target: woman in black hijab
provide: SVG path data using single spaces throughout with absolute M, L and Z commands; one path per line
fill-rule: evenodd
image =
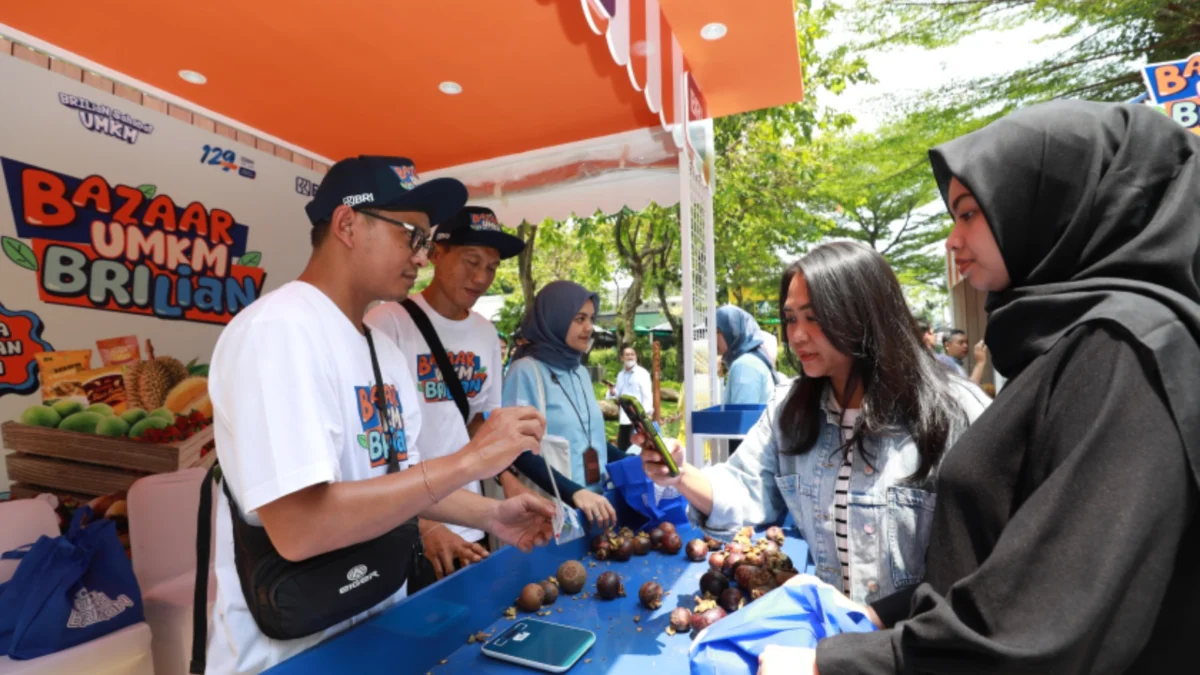
M 1010 380 L 984 415 L 962 436 L 942 467 L 924 584 L 873 604 L 881 632 L 835 636 L 819 643 L 811 672 L 790 659 L 788 671 L 826 675 L 892 673 L 1164 673 L 1188 671 L 1200 630 L 1200 491 L 1200 139 L 1149 107 L 1064 101 L 1033 106 L 931 151 L 932 168 L 955 223 L 947 244 L 963 276 L 977 289 L 989 291 L 987 340 L 996 368 Z M 763 672 L 774 675 L 775 662 L 765 656 Z

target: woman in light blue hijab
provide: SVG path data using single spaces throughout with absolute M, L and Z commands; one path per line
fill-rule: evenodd
M 727 378 L 726 392 L 722 402 L 730 404 L 752 404 L 765 405 L 769 399 L 776 381 L 774 368 L 764 348 L 757 322 L 749 313 L 733 305 L 726 305 L 717 309 L 718 351 L 726 368 Z
M 615 509 L 602 495 L 609 454 L 604 418 L 597 401 L 589 372 L 582 364 L 582 356 L 588 351 L 599 301 L 598 295 L 573 282 L 555 281 L 542 288 L 521 324 L 520 335 L 525 342 L 515 353 L 503 386 L 503 406 L 532 406 L 544 411 L 547 423 L 546 434 L 566 439 L 570 447 L 571 471 L 569 476 L 554 471 L 554 480 L 564 501 L 582 510 L 587 518 L 598 525 L 615 524 Z M 513 465 L 548 494 L 553 495 L 554 489 L 543 459 L 526 452 Z

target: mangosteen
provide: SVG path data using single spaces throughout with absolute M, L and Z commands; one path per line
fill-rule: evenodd
M 738 586 L 744 589 L 749 589 L 753 587 L 750 583 L 752 578 L 756 578 L 756 575 L 760 575 L 762 571 L 759 567 L 745 563 L 735 568 L 734 575 L 734 580 Z
M 522 611 L 529 612 L 534 612 L 540 610 L 543 605 L 545 595 L 544 590 L 540 584 L 536 583 L 530 583 L 523 588 L 516 604 Z
M 693 562 L 699 562 L 705 559 L 708 554 L 708 548 L 702 539 L 693 539 L 688 542 L 686 549 L 686 554 L 689 560 Z
M 704 540 L 706 544 L 710 551 L 718 551 L 723 547 L 721 542 L 706 535 L 705 534 Z
M 661 549 L 663 553 L 670 555 L 678 554 L 682 547 L 682 541 L 679 535 L 676 532 L 664 533 Z
M 662 529 L 657 527 L 650 530 L 649 534 L 653 548 L 657 550 L 661 546 L 661 542 L 664 536 L 664 533 Z
M 714 607 L 702 613 L 693 615 L 691 620 L 692 628 L 697 631 L 701 631 L 727 616 L 726 611 L 720 607 Z
M 611 546 L 607 546 L 598 550 L 594 554 L 595 559 L 599 561 L 603 561 L 607 560 L 610 556 L 612 552 Z
M 559 589 L 558 584 L 551 580 L 546 580 L 539 583 L 543 590 L 544 596 L 543 605 L 547 606 L 555 603 L 559 595 Z
M 633 546 L 631 542 L 626 540 L 622 540 L 615 549 L 610 552 L 610 557 L 614 560 L 621 562 L 624 562 L 629 560 L 633 552 Z
M 788 569 L 783 569 L 775 572 L 775 582 L 777 585 L 782 586 L 790 579 L 800 574 L 796 570 Z
M 632 543 L 632 549 L 634 554 L 640 556 L 647 555 L 653 548 L 650 538 L 647 536 L 636 536 Z
M 597 595 L 604 599 L 614 599 L 618 597 L 624 597 L 625 593 L 621 579 L 615 572 L 608 571 L 600 575 L 596 583 Z
M 736 588 L 730 587 L 723 591 L 718 599 L 718 603 L 727 613 L 732 613 L 738 610 L 744 603 L 743 593 Z
M 688 608 L 679 607 L 672 611 L 669 619 L 671 627 L 677 632 L 688 632 L 691 627 L 692 613 Z
M 652 610 L 656 610 L 661 607 L 662 603 L 663 591 L 661 585 L 653 581 L 648 581 L 642 585 L 639 591 L 639 599 L 646 608 Z
M 756 550 L 751 550 L 745 554 L 744 563 L 757 567 L 761 567 L 765 563 L 765 559 L 762 553 Z
M 785 535 L 783 529 L 778 526 L 773 526 L 768 528 L 765 534 L 766 538 L 780 546 L 782 546 L 785 540 Z
M 763 549 L 764 553 L 768 554 L 779 553 L 780 549 L 779 544 L 771 540 L 767 540 L 763 545 Z
M 618 536 L 624 539 L 632 539 L 635 533 L 628 527 L 622 527 L 618 532 Z
M 773 590 L 770 586 L 760 586 L 752 589 L 750 596 L 751 601 L 757 600 L 766 594 Z
M 725 552 L 731 554 L 735 553 L 744 554 L 746 549 L 742 544 L 736 542 L 732 542 L 725 545 Z
M 719 571 L 723 571 L 725 561 L 728 555 L 723 552 L 714 552 L 709 557 L 709 562 L 711 570 Z
M 732 576 L 737 567 L 743 564 L 745 560 L 745 556 L 741 553 L 735 553 L 737 552 L 728 554 L 724 563 L 723 570 L 726 576 Z
M 729 587 L 729 580 L 723 573 L 711 570 L 703 575 L 700 580 L 700 589 L 702 593 L 708 594 L 715 598 L 719 597 L 721 593 Z
M 561 564 L 557 570 L 556 577 L 559 582 L 560 589 L 567 594 L 573 595 L 580 592 L 584 586 L 587 580 L 587 572 L 585 568 L 579 561 L 574 560 L 570 560 Z

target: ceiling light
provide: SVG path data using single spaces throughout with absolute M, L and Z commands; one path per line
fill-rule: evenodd
M 202 85 L 207 82 L 207 78 L 201 73 L 191 70 L 180 70 L 178 74 L 183 80 L 193 84 Z
M 455 95 L 460 94 L 463 90 L 462 86 L 458 83 L 453 81 L 444 81 L 439 84 L 439 89 L 444 93 L 450 95 Z
M 701 31 L 702 38 L 712 41 L 723 38 L 727 33 L 727 28 L 725 24 L 717 22 L 706 24 Z

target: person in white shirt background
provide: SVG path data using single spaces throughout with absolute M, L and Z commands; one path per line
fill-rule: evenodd
M 394 340 L 408 360 L 424 424 L 416 442 L 426 460 L 453 454 L 473 437 L 489 414 L 501 406 L 503 355 L 495 326 L 471 307 L 490 289 L 501 261 L 519 255 L 526 245 L 521 239 L 504 231 L 490 208 L 467 206 L 436 229 L 431 260 L 435 270 L 428 288 L 410 297 L 415 307 L 427 317 L 454 368 L 467 399 L 469 425 L 465 423 L 429 345 L 406 306 L 395 302 L 381 303 L 367 313 L 367 322 Z M 432 574 L 421 574 L 409 584 L 413 593 L 460 568 L 488 557 L 487 536 L 479 529 L 422 519 L 419 524 L 427 558 L 432 562 Z M 529 491 L 512 472 L 504 471 L 497 478 L 508 498 Z M 479 482 L 463 486 L 467 490 L 482 495 Z
M 615 385 L 610 386 L 606 398 L 610 400 L 627 395 L 637 398 L 641 404 L 648 418 L 653 420 L 654 414 L 652 380 L 649 372 L 638 364 L 637 351 L 630 345 L 622 350 L 623 366 L 617 377 Z M 617 446 L 622 452 L 630 449 L 633 426 L 624 409 L 620 409 L 619 428 Z
M 550 540 L 553 505 L 529 493 L 504 501 L 489 500 L 459 488 L 496 475 L 528 448 L 538 448 L 546 426 L 538 411 L 528 407 L 498 410 L 461 449 L 450 455 L 422 462 L 416 442 L 422 421 L 404 356 L 389 338 L 374 339 L 362 319 L 368 305 L 376 299 L 399 300 L 406 297 L 427 257 L 431 224 L 444 221 L 463 207 L 468 194 L 461 182 L 447 178 L 418 185 L 412 161 L 396 157 L 359 156 L 335 163 L 306 209 L 312 225 L 313 254 L 300 278 L 268 293 L 237 315 L 222 332 L 212 358 L 208 389 L 214 405 L 216 452 L 233 504 L 218 489 L 215 541 L 216 598 L 207 650 L 207 674 L 259 673 L 394 604 L 407 593 L 405 587 L 352 618 L 296 640 L 268 639 L 249 610 L 235 559 L 231 508 L 238 508 L 247 524 L 262 528 L 280 557 L 292 563 L 373 540 L 402 526 L 417 515 L 488 531 L 526 551 Z M 386 412 L 374 405 L 378 385 L 383 387 Z M 376 379 L 369 344 L 373 342 L 381 375 Z M 402 471 L 386 473 L 393 453 Z

